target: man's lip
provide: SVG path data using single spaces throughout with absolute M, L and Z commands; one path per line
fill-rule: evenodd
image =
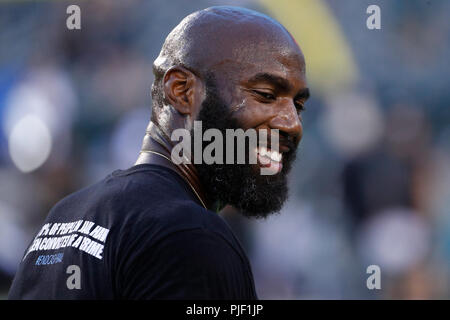
M 290 151 L 291 149 L 290 147 L 283 144 L 280 144 L 279 147 L 279 151 L 283 153 L 286 153 Z
M 281 172 L 283 167 L 283 163 L 281 160 L 280 162 L 271 160 L 270 157 L 268 160 L 266 157 L 262 156 L 258 153 L 257 154 L 257 165 L 261 168 L 263 168 L 267 170 L 265 175 L 269 174 L 270 175 L 277 174 Z M 267 172 L 271 172 L 272 173 L 267 173 Z

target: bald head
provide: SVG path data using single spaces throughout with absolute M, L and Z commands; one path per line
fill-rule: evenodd
M 154 69 L 155 80 L 152 92 L 154 100 L 160 106 L 163 102 L 161 98 L 163 77 L 167 70 L 174 66 L 183 66 L 202 79 L 208 74 L 219 74 L 223 77 L 243 71 L 247 68 L 258 67 L 265 64 L 268 56 L 276 52 L 279 56 L 288 55 L 294 53 L 302 57 L 300 49 L 288 31 L 279 23 L 273 19 L 261 13 L 243 8 L 226 6 L 217 6 L 208 8 L 191 14 L 182 20 L 171 32 L 166 39 L 161 51 L 154 63 Z

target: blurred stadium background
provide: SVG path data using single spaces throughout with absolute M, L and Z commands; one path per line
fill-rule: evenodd
M 237 5 L 267 13 L 282 22 L 295 37 L 305 53 L 312 96 L 304 116 L 304 136 L 291 180 L 291 197 L 282 213 L 263 221 L 247 221 L 228 208 L 222 213 L 246 247 L 253 266 L 258 294 L 261 299 L 448 299 L 450 295 L 450 108 L 450 2 L 446 0 L 410 0 L 394 1 L 338 0 L 170 1 L 123 1 L 91 0 L 82 1 L 0 1 L 0 298 L 4 299 L 24 250 L 51 207 L 67 194 L 101 179 L 115 169 L 130 167 L 135 161 L 150 114 L 151 65 L 169 31 L 188 13 L 213 5 Z M 81 7 L 81 30 L 67 30 L 66 9 L 72 3 Z M 381 30 L 368 30 L 366 9 L 372 3 L 381 7 Z M 381 290 L 368 290 L 366 268 L 372 264 L 381 266 Z

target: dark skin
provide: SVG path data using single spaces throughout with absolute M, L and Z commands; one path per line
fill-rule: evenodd
M 206 20 L 215 26 L 209 37 L 204 33 L 194 33 L 201 39 L 193 40 L 196 45 L 194 49 L 200 57 L 202 67 L 213 73 L 221 96 L 230 108 L 230 112 L 239 122 L 244 130 L 251 128 L 258 130 L 267 129 L 269 134 L 271 129 L 278 129 L 280 133 L 280 153 L 286 152 L 298 145 L 303 134 L 301 112 L 309 95 L 305 74 L 305 61 L 299 46 L 284 28 L 272 19 L 245 10 L 241 12 L 234 7 L 230 15 L 226 8 L 226 16 L 208 16 Z M 206 90 L 201 70 L 193 70 L 176 64 L 166 71 L 163 78 L 165 105 L 158 110 L 152 122 L 169 137 L 172 131 L 177 128 L 191 129 L 200 111 Z M 170 167 L 174 165 L 156 156 L 142 152 L 136 164 L 147 163 L 154 163 Z M 161 145 L 150 139 L 144 139 L 143 150 L 153 150 L 162 151 Z M 212 44 L 213 39 L 220 36 L 220 40 Z M 178 142 L 170 142 L 169 149 Z M 237 16 L 233 17 L 235 9 Z

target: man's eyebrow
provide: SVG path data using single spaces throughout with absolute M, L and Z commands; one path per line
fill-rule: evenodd
M 310 97 L 310 92 L 309 88 L 304 88 L 300 90 L 297 94 L 295 98 L 297 99 L 301 99 L 306 100 Z
M 283 91 L 287 91 L 290 89 L 290 85 L 288 81 L 285 79 L 279 76 L 268 73 L 258 73 L 250 78 L 247 83 L 254 84 L 264 82 L 272 85 L 276 87 L 278 90 Z
M 253 84 L 260 83 L 264 82 L 273 85 L 277 90 L 286 92 L 291 89 L 291 85 L 288 80 L 282 77 L 273 74 L 267 73 L 258 73 L 249 79 L 247 83 Z M 310 92 L 309 88 L 302 88 L 296 95 L 296 99 L 302 99 L 307 100 L 310 96 Z

